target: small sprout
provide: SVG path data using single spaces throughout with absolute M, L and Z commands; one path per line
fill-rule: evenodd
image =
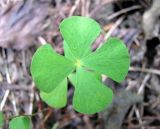
M 9 123 L 9 129 L 32 129 L 31 126 L 31 121 L 29 117 L 25 116 L 18 116 L 20 117 L 16 117 L 12 119 Z
M 3 112 L 0 112 L 0 128 L 2 128 L 4 124 L 4 119 Z
M 91 50 L 91 46 L 96 39 L 99 35 L 101 31 L 99 24 L 97 22 L 90 18 L 78 16 L 73 16 L 63 20 L 60 25 L 60 31 L 64 40 L 63 44 L 65 56 L 60 55 L 53 51 L 51 45 L 47 44 L 42 46 L 37 50 L 32 59 L 31 69 L 31 73 L 37 87 L 40 91 L 40 95 L 43 100 L 48 104 L 53 107 L 58 108 L 64 107 L 67 102 L 67 77 L 71 81 L 74 86 L 73 106 L 75 110 L 81 113 L 88 114 L 93 114 L 103 110 L 104 108 L 112 102 L 113 96 L 113 91 L 108 87 L 103 84 L 101 80 L 101 74 L 106 75 L 112 79 L 117 82 L 122 82 L 125 78 L 128 72 L 130 62 L 128 50 L 123 42 L 117 38 L 111 38 L 99 48 L 93 52 Z

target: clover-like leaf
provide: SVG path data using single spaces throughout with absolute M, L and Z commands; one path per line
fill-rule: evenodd
M 18 116 L 20 117 L 16 117 L 12 119 L 9 123 L 9 129 L 32 129 L 31 126 L 31 121 L 29 117 L 25 116 Z
M 44 92 L 50 92 L 54 90 L 57 86 L 58 85 L 72 72 L 74 68 L 74 64 L 68 59 L 60 55 L 53 51 L 52 47 L 49 44 L 41 46 L 38 50 L 37 50 L 32 59 L 31 69 L 32 77 L 35 82 L 37 87 Z
M 73 107 L 79 112 L 87 114 L 92 114 L 98 112 L 102 110 L 109 104 L 112 102 L 113 94 L 112 90 L 109 88 L 103 85 L 96 77 L 94 73 L 87 71 L 82 68 L 80 68 L 79 70 L 78 68 L 76 75 L 76 80 L 78 81 L 70 80 L 73 81 L 75 86 L 75 90 L 73 100 Z
M 60 30 L 63 37 L 71 51 L 75 57 L 79 59 L 87 55 L 89 50 L 90 52 L 91 50 L 91 45 L 93 42 L 97 37 L 100 34 L 101 30 L 99 24 L 92 19 L 85 17 L 77 16 L 74 16 L 67 18 L 61 22 L 60 26 Z
M 67 79 L 64 79 L 53 91 L 49 93 L 41 92 L 40 95 L 43 101 L 44 101 L 49 105 L 52 107 L 59 108 L 61 108 L 65 106 L 67 102 Z
M 64 40 L 63 44 L 65 57 L 57 54 L 53 50 L 50 45 L 45 45 L 39 48 L 34 55 L 32 61 L 31 70 L 32 76 L 37 86 L 40 90 L 40 95 L 43 100 L 49 105 L 53 107 L 59 108 L 65 106 L 67 101 L 67 82 L 66 78 L 68 77 L 75 89 L 73 99 L 73 107 L 79 112 L 87 114 L 92 114 L 103 110 L 106 106 L 112 102 L 113 94 L 112 90 L 108 87 L 103 84 L 101 79 L 101 75 L 104 74 L 116 81 L 120 82 L 124 79 L 127 74 L 129 66 L 129 56 L 128 51 L 126 47 L 122 41 L 116 38 L 110 38 L 107 42 L 94 52 L 91 51 L 91 46 L 94 41 L 100 33 L 100 27 L 98 23 L 90 18 L 77 16 L 73 16 L 62 21 L 60 25 L 60 30 Z
M 97 71 L 102 74 L 104 74 L 116 81 L 119 82 L 123 81 L 128 72 L 130 62 L 129 57 L 128 50 L 122 41 L 117 38 L 109 38 L 109 40 L 101 46 L 102 47 L 98 49 L 94 52 L 83 59 L 82 61 L 84 65 L 85 66 L 93 70 Z
M 63 43 L 64 53 L 65 57 L 73 61 L 77 60 L 76 59 L 75 57 L 69 48 L 67 43 L 64 41 Z

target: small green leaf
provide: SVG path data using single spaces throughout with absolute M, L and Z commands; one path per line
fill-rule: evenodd
M 68 76 L 68 77 L 73 86 L 75 86 L 76 82 L 77 83 L 76 75 L 77 74 L 73 73 Z
M 100 27 L 98 23 L 92 19 L 85 17 L 77 16 L 73 16 L 68 18 L 67 18 L 62 21 L 60 25 L 60 30 L 63 37 L 74 56 L 80 59 L 88 54 L 91 49 L 91 45 L 98 36 L 99 35 L 101 31 Z
M 65 57 L 73 61 L 77 60 L 76 59 L 73 54 L 69 48 L 67 43 L 64 41 L 63 43 L 64 53 Z
M 0 128 L 3 127 L 4 123 L 4 119 L 3 112 L 0 112 Z
M 54 90 L 68 75 L 72 72 L 75 66 L 74 66 L 73 62 L 72 62 L 68 59 L 60 55 L 55 53 L 52 48 L 49 44 L 41 46 L 38 50 L 37 50 L 32 59 L 31 70 L 32 75 L 33 79 L 35 82 L 37 87 L 44 92 L 50 92 Z
M 93 74 L 98 80 L 102 82 L 102 78 L 101 74 L 97 72 L 93 72 Z
M 29 117 L 23 116 L 19 116 L 21 117 L 16 117 L 12 119 L 9 123 L 9 129 L 32 129 L 31 126 L 31 122 Z
M 77 74 L 73 73 L 68 76 L 68 77 L 73 86 L 76 85 L 77 82 L 75 81 L 77 81 L 76 76 L 76 75 Z M 93 74 L 97 80 L 102 81 L 102 77 L 101 74 L 100 74 L 97 72 L 93 72 Z
M 64 79 L 53 91 L 49 93 L 41 92 L 40 95 L 43 101 L 44 101 L 49 105 L 52 107 L 57 108 L 61 108 L 65 106 L 67 102 L 67 79 Z
M 88 114 L 92 114 L 103 110 L 106 106 L 112 102 L 113 94 L 112 90 L 101 83 L 92 72 L 87 71 L 82 68 L 77 70 L 76 76 L 77 81 L 75 85 L 75 90 L 73 98 L 73 105 L 74 109 L 81 113 Z
M 58 127 L 58 123 L 55 123 L 52 128 L 53 129 L 57 129 Z
M 82 60 L 83 64 L 87 67 L 91 68 L 91 69 L 96 71 L 102 74 L 104 74 L 116 81 L 119 82 L 123 81 L 128 72 L 130 62 L 128 50 L 122 41 L 116 38 L 109 38 L 109 39 L 102 47 L 98 49 L 94 52 L 83 59 Z

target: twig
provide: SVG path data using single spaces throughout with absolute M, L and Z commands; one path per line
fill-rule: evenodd
M 142 94 L 144 90 L 144 88 L 146 84 L 150 77 L 150 76 L 149 72 L 145 77 L 138 91 L 138 94 Z
M 136 106 L 137 105 L 134 105 L 131 110 L 129 115 L 128 115 L 130 119 L 134 112 L 135 111 L 137 118 L 139 122 L 139 123 L 143 125 L 142 119 L 140 118 L 140 114 Z M 150 74 L 148 73 L 143 80 L 139 89 L 137 92 L 139 92 L 136 94 L 140 94 L 138 95 L 142 94 L 145 86 L 150 77 Z M 143 126 L 142 129 L 144 129 Z
M 134 10 L 139 9 L 142 7 L 138 5 L 130 7 L 129 7 L 121 10 L 107 17 L 109 19 L 107 20 L 112 20 L 114 18 L 123 14 Z
M 47 44 L 46 40 L 41 36 L 39 36 L 38 39 L 41 44 L 42 45 L 43 45 Z
M 84 16 L 89 16 L 89 12 L 90 0 L 81 0 L 81 15 Z
M 69 12 L 69 16 L 72 16 L 74 12 L 78 6 L 80 2 L 80 0 L 76 0 L 74 5 L 71 9 L 70 14 Z
M 10 90 L 6 90 L 5 94 L 1 102 L 0 109 L 0 111 L 2 111 L 8 97 L 10 92 Z M 5 51 L 6 50 L 2 49 L 2 54 L 5 61 L 6 56 Z M 6 64 L 6 61 L 3 62 Z M 5 68 L 6 69 L 7 65 Z M 4 70 L 6 71 L 8 70 Z M 8 72 L 6 72 L 6 73 L 7 73 Z M 7 75 L 6 74 L 6 76 L 7 76 Z
M 12 101 L 11 99 L 12 106 L 13 104 L 13 109 L 15 113 L 15 115 L 18 115 L 18 111 L 16 105 L 15 97 L 13 93 L 11 93 Z M 6 71 L 5 69 L 6 73 L 6 77 L 8 84 L 12 84 L 12 83 L 9 72 L 7 65 L 6 63 Z M 8 95 L 9 95 L 9 94 L 8 93 Z
M 104 0 L 101 2 L 100 0 L 99 4 L 97 4 L 95 8 L 90 12 L 90 17 L 91 17 L 95 16 L 96 12 L 100 10 L 103 6 L 112 2 L 118 1 L 116 0 Z
M 148 73 L 155 74 L 160 76 L 160 70 L 154 69 L 141 68 L 137 67 L 131 67 L 130 66 L 129 71 L 136 72 L 143 72 Z
M 118 19 L 108 32 L 105 36 L 105 40 L 107 40 L 118 26 L 121 24 L 124 18 L 125 17 L 122 17 Z
M 143 125 L 143 121 L 142 120 L 138 109 L 136 108 L 135 107 L 135 111 L 138 121 L 140 122 L 138 123 L 142 125 L 141 129 L 145 129 Z
M 7 99 L 10 92 L 10 90 L 6 90 L 5 94 L 1 102 L 0 109 L 0 111 L 2 111 Z
M 35 84 L 33 82 L 31 86 L 30 100 L 29 108 L 28 111 L 29 109 L 29 114 L 32 114 L 33 110 L 33 106 L 34 96 L 34 88 Z
M 0 85 L 0 89 L 11 90 L 18 90 L 29 91 L 33 90 L 29 87 L 26 87 L 26 85 L 20 85 L 22 86 L 13 84 L 3 83 L 1 81 Z

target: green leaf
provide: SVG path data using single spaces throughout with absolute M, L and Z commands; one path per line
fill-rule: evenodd
M 58 123 L 55 123 L 52 128 L 53 129 L 57 129 L 58 127 Z
M 76 85 L 77 82 L 76 75 L 75 73 L 71 73 L 68 77 L 73 86 Z M 93 72 L 93 74 L 97 80 L 102 81 L 102 77 L 101 74 L 100 74 L 97 72 Z
M 69 48 L 67 43 L 64 41 L 63 43 L 64 53 L 65 57 L 73 61 L 77 60 L 76 59 L 73 54 Z
M 44 92 L 48 92 L 47 93 L 52 91 L 68 76 L 73 70 L 75 66 L 74 66 L 73 62 L 72 62 L 68 59 L 60 55 L 55 53 L 52 48 L 51 45 L 47 44 L 42 46 L 37 50 L 32 59 L 31 70 L 32 77 L 35 82 L 37 87 Z
M 122 41 L 116 38 L 110 38 L 102 47 L 98 49 L 94 52 L 83 59 L 82 60 L 82 61 L 84 65 L 85 66 L 102 74 L 104 74 L 111 78 L 115 81 L 119 82 L 123 81 L 128 72 L 130 62 L 128 50 L 125 45 Z
M 68 76 L 68 77 L 73 86 L 75 86 L 77 82 L 76 75 L 77 74 L 73 73 Z
M 4 119 L 3 112 L 0 112 L 0 128 L 3 127 L 4 123 Z
M 64 79 L 53 91 L 49 93 L 41 92 L 40 95 L 43 101 L 44 101 L 50 106 L 56 108 L 61 108 L 65 106 L 67 102 L 67 79 Z
M 100 27 L 98 23 L 92 19 L 85 17 L 77 16 L 74 16 L 67 18 L 62 21 L 60 25 L 60 30 L 63 37 L 71 51 L 76 58 L 80 59 L 88 54 L 91 49 L 91 45 L 98 36 L 99 35 L 101 31 Z
M 87 71 L 82 68 L 77 70 L 76 77 L 77 81 L 75 85 L 75 90 L 73 98 L 73 106 L 75 110 L 81 113 L 88 114 L 93 114 L 97 112 L 102 111 L 106 106 L 112 102 L 113 94 L 112 90 L 101 83 L 92 72 Z
M 21 117 L 16 117 L 12 119 L 9 123 L 9 129 L 32 129 L 31 126 L 31 122 L 29 117 L 23 116 L 19 116 Z

